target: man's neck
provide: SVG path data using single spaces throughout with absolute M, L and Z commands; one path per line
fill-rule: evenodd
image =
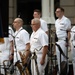
M 36 30 L 34 30 L 32 31 L 36 32 L 40 29 L 39 28 Z
M 63 15 L 58 18 L 61 19 L 62 19 Z
M 16 29 L 17 32 L 21 27 L 17 28 Z

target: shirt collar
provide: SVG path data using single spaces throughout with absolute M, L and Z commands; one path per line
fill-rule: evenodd
M 34 31 L 33 30 L 33 34 L 37 34 L 41 28 L 39 28 L 36 32 Z
M 22 29 L 24 28 L 22 27 L 21 26 L 17 32 L 21 30 Z
M 22 29 L 24 28 L 22 27 L 21 26 L 19 30 L 15 32 L 15 35 Z
M 63 15 L 61 19 L 58 20 L 64 20 L 62 19 L 66 16 Z

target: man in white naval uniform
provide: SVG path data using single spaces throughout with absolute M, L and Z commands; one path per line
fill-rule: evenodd
M 72 57 L 73 69 L 74 75 L 75 75 L 75 26 L 73 26 L 71 30 L 71 45 Z
M 20 50 L 21 53 L 26 52 L 26 50 L 29 50 L 29 45 L 30 47 L 29 40 L 29 34 L 26 30 L 22 28 L 23 22 L 24 21 L 20 18 L 16 18 L 13 23 L 13 26 L 15 30 L 16 30 L 14 35 L 15 37 L 14 41 L 15 39 L 14 43 L 15 41 L 15 46 L 16 48 L 14 50 L 14 65 L 18 60 L 22 61 L 21 60 L 19 53 Z M 17 73 L 18 75 L 20 74 L 18 73 Z M 29 51 L 27 51 L 27 52 L 28 52 Z
M 42 30 L 40 26 L 41 24 L 39 19 L 37 18 L 35 18 L 31 20 L 31 25 L 33 32 L 31 35 L 30 42 L 30 50 L 32 54 L 34 51 L 37 57 L 36 60 L 38 68 L 38 71 L 36 71 L 37 69 L 34 62 L 33 61 L 32 59 L 31 61 L 31 69 L 32 75 L 38 75 L 39 72 L 39 75 L 44 75 L 45 73 L 45 69 L 47 62 L 47 58 L 48 44 L 48 35 Z M 38 72 L 38 73 L 37 74 L 37 72 Z
M 8 37 L 4 37 L 4 43 L 2 44 L 0 44 L 0 65 L 3 65 L 3 61 L 5 60 L 9 60 L 9 55 L 12 54 L 13 50 L 13 37 L 9 34 L 12 34 L 13 36 L 14 32 L 13 30 L 9 25 L 9 29 L 8 27 L 9 31 L 9 33 Z M 5 74 L 4 69 L 0 68 L 2 69 L 0 69 L 2 74 Z M 7 63 L 6 64 L 7 66 Z
M 41 19 L 41 14 L 40 10 L 36 9 L 35 9 L 33 13 L 33 17 L 35 18 L 39 18 L 41 23 L 41 27 L 48 35 L 48 29 L 47 22 L 45 20 Z
M 58 18 L 55 23 L 56 33 L 58 40 L 56 43 L 59 45 L 60 45 L 61 48 L 66 56 L 67 52 L 66 54 L 67 50 L 66 44 L 67 46 L 66 37 L 69 41 L 70 35 L 69 37 L 70 33 L 69 31 L 67 34 L 67 31 L 71 29 L 71 24 L 70 20 L 66 17 L 64 15 L 64 9 L 60 7 L 58 9 L 57 7 L 55 14 L 56 12 L 56 17 L 58 17 Z M 56 45 L 56 52 L 58 64 L 59 71 L 60 73 L 60 53 L 58 47 Z M 64 61 L 66 61 L 65 57 L 61 55 L 61 62 Z

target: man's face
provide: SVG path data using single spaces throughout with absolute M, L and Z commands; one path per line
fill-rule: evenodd
M 20 25 L 20 23 L 16 18 L 13 23 L 13 26 L 15 29 L 19 27 Z
M 33 21 L 31 21 L 31 26 L 33 31 L 37 31 L 39 27 L 40 26 Z
M 58 18 L 62 16 L 63 14 L 63 13 L 58 7 L 55 12 L 56 13 L 56 17 L 58 17 Z
M 40 18 L 40 14 L 38 12 L 34 12 L 33 15 L 34 18 Z

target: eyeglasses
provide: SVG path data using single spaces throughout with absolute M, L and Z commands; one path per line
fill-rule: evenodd
M 62 11 L 55 11 L 55 13 L 60 13 Z
M 36 24 L 31 24 L 31 26 L 34 26 L 38 24 Z

